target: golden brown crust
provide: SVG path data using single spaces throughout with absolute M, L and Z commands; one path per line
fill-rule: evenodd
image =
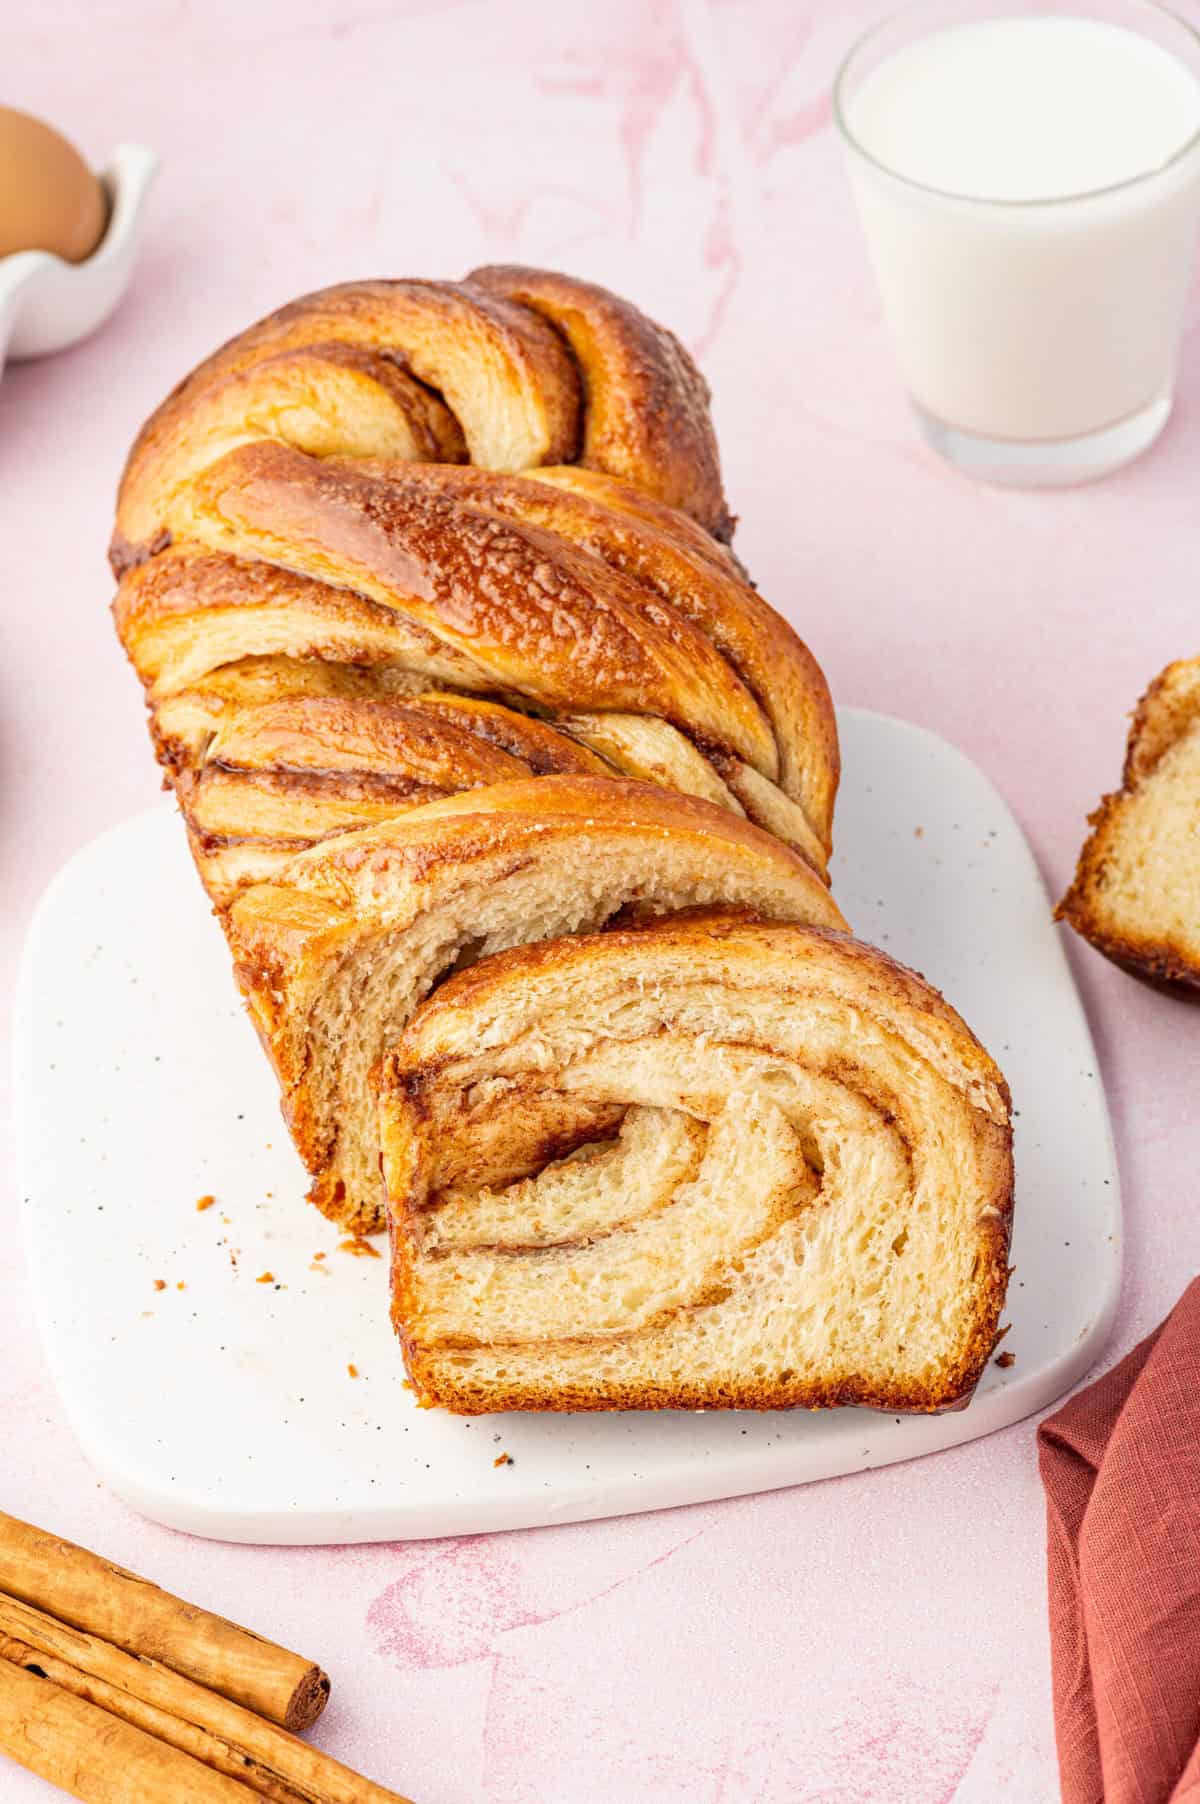
M 1105 893 L 1109 875 L 1123 870 L 1120 836 L 1130 804 L 1141 795 L 1169 751 L 1200 722 L 1200 657 L 1172 662 L 1155 678 L 1137 704 L 1127 741 L 1121 789 L 1105 795 L 1089 817 L 1091 831 L 1080 852 L 1073 881 L 1056 908 L 1054 918 L 1066 921 L 1101 953 L 1126 970 L 1159 982 L 1200 988 L 1200 945 L 1167 938 L 1141 925 L 1128 910 L 1121 916 L 1111 908 Z M 1200 887 L 1200 867 L 1194 881 Z
M 1174 661 L 1156 677 L 1138 703 L 1128 737 L 1122 785 L 1127 789 L 1151 774 L 1163 756 L 1200 717 L 1200 657 Z
M 725 505 L 716 443 L 710 420 L 708 384 L 674 335 L 604 288 L 556 273 L 514 265 L 492 265 L 473 271 L 468 282 L 542 313 L 566 338 L 579 365 L 587 398 L 582 465 L 625 479 L 661 501 L 692 515 L 720 541 L 731 538 L 734 522 Z
M 270 880 L 297 851 L 334 835 L 361 828 L 440 797 L 547 772 L 604 774 L 605 767 L 582 747 L 528 719 L 477 699 L 430 696 L 397 697 L 359 692 L 347 694 L 292 693 L 207 716 L 203 754 L 176 770 L 177 794 L 192 835 L 197 865 L 218 908 L 231 903 L 246 872 L 257 881 Z M 229 855 L 231 847 L 253 847 L 258 854 L 253 864 Z M 178 761 L 177 743 L 163 736 L 163 762 Z
M 458 495 L 454 475 L 432 465 L 411 483 L 401 466 L 384 479 L 347 462 L 318 462 L 265 441 L 230 452 L 195 481 L 189 497 L 189 527 L 214 545 L 284 565 L 315 580 L 350 589 L 388 607 L 483 667 L 497 691 L 514 690 L 547 707 L 629 708 L 655 714 L 775 775 L 778 755 L 773 736 L 754 699 L 703 633 L 678 612 L 658 606 L 641 586 L 547 530 L 498 517 Z
M 795 1380 L 774 1384 L 761 1380 L 668 1384 L 607 1384 L 602 1391 L 587 1383 L 558 1384 L 540 1391 L 528 1386 L 488 1384 L 485 1388 L 457 1379 L 438 1357 L 401 1341 L 410 1378 L 421 1402 L 467 1416 L 514 1411 L 548 1413 L 604 1412 L 622 1410 L 755 1410 L 863 1408 L 894 1414 L 941 1414 L 959 1409 L 969 1403 L 997 1337 L 982 1330 L 964 1352 L 955 1375 L 935 1388 L 872 1382 L 851 1374 L 820 1381 Z
M 187 377 L 149 419 L 136 440 L 122 478 L 117 530 L 131 545 L 146 543 L 162 526 L 153 516 L 164 494 L 170 493 L 172 465 L 190 464 L 196 438 L 204 439 L 209 400 L 220 385 L 279 356 L 331 345 L 362 348 L 400 359 L 400 366 L 446 405 L 473 460 L 492 467 L 520 469 L 543 462 L 569 461 L 574 455 L 579 431 L 580 385 L 570 356 L 557 333 L 536 314 L 468 284 L 380 281 L 347 284 L 308 295 L 287 305 L 228 342 Z
M 267 874 L 263 861 L 209 857 L 218 827 L 189 808 L 198 795 L 221 790 L 221 842 L 266 840 L 265 816 L 248 790 L 246 820 L 235 819 L 236 787 L 201 778 L 215 745 L 208 731 L 239 711 L 241 690 L 224 673 L 254 661 L 292 659 L 291 676 L 275 663 L 280 696 L 318 687 L 302 666 L 319 661 L 343 675 L 324 686 L 363 716 L 356 738 L 371 741 L 371 696 L 436 684 L 505 698 L 510 738 L 524 735 L 509 696 L 560 721 L 559 738 L 592 745 L 591 765 L 692 790 L 741 812 L 798 847 L 824 873 L 837 775 L 836 731 L 825 679 L 794 632 L 738 577 L 726 553 L 683 516 L 607 477 L 555 467 L 536 480 L 447 465 L 423 466 L 373 458 L 318 460 L 268 440 L 240 446 L 191 478 L 167 509 L 176 543 L 124 570 L 114 610 L 118 629 L 148 691 L 156 749 L 178 784 L 202 875 L 219 908 L 246 878 Z M 641 736 L 594 726 L 604 712 L 648 723 Z M 354 809 L 316 824 L 310 837 L 362 822 L 354 791 Z M 581 769 L 581 759 L 565 750 L 542 760 L 545 769 Z M 399 796 L 419 793 L 423 773 L 415 767 Z
M 825 870 L 838 762 L 833 712 L 822 674 L 805 647 L 742 578 L 739 565 L 712 534 L 728 526 L 703 379 L 673 336 L 600 287 L 548 272 L 500 267 L 462 283 L 353 283 L 301 298 L 228 342 L 179 385 L 142 429 L 122 481 L 112 562 L 120 578 L 116 625 L 149 694 L 156 750 L 177 777 L 203 774 L 205 709 L 221 688 L 226 717 L 240 705 L 219 672 L 252 659 L 313 660 L 386 673 L 386 689 L 444 688 L 563 717 L 615 709 L 683 732 L 691 748 L 613 742 L 601 753 L 619 772 L 697 788 L 793 842 Z M 217 902 L 227 900 L 225 880 L 201 859 Z M 188 819 L 194 845 L 212 837 L 200 819 Z
M 839 765 L 835 717 L 826 681 L 814 657 L 787 622 L 744 580 L 730 556 L 681 512 L 654 501 L 628 483 L 568 466 L 512 477 L 470 469 L 408 470 L 406 481 L 473 499 L 488 512 L 548 531 L 602 560 L 652 599 L 656 598 L 703 633 L 740 678 L 772 725 L 779 782 L 787 795 L 802 803 L 828 853 Z M 664 618 L 651 601 L 638 603 L 651 621 Z
M 1200 989 L 1200 959 L 1163 945 L 1152 938 L 1131 933 L 1122 934 L 1095 920 L 1086 909 L 1067 909 L 1065 898 L 1056 916 L 1069 922 L 1094 948 L 1130 974 L 1168 985 L 1183 985 L 1190 989 Z
M 1002 1076 L 954 1011 L 927 984 L 883 954 L 829 931 L 711 913 L 503 952 L 448 980 L 418 1012 L 377 1072 L 385 1166 L 393 1214 L 393 1318 L 414 1383 L 423 1399 L 465 1414 L 507 1409 L 870 1407 L 922 1413 L 960 1406 L 969 1398 L 995 1343 L 1006 1287 L 1013 1190 L 1009 1096 Z M 611 1105 L 637 1061 L 661 1059 L 664 1102 L 681 1045 L 694 1045 L 683 1066 L 692 1076 L 678 1103 L 700 1120 L 722 1103 L 721 1084 L 747 1054 L 765 1059 L 766 1094 L 775 1095 L 789 1065 L 859 1096 L 880 1131 L 898 1134 L 911 1189 L 927 1159 L 925 1110 L 934 1094 L 950 1097 L 938 1134 L 957 1121 L 966 1190 L 957 1200 L 937 1181 L 938 1209 L 965 1211 L 969 1273 L 959 1328 L 925 1373 L 898 1379 L 830 1352 L 819 1370 L 750 1373 L 731 1369 L 694 1376 L 597 1377 L 607 1355 L 651 1334 L 650 1368 L 667 1356 L 654 1337 L 671 1324 L 686 1338 L 689 1319 L 726 1302 L 761 1235 L 730 1245 L 728 1277 L 630 1332 L 589 1330 L 583 1287 L 573 1334 L 539 1337 L 525 1349 L 497 1324 L 485 1339 L 432 1327 L 426 1312 L 424 1245 L 441 1196 L 522 1174 L 573 1141 L 571 1107 Z M 859 1059 L 872 1032 L 904 1048 L 927 1098 L 917 1107 Z M 861 1027 L 838 1054 L 803 1051 L 840 999 Z M 505 1264 L 523 1256 L 548 1277 L 569 1251 L 582 1278 L 595 1236 L 563 1248 L 503 1248 Z M 537 1129 L 525 1147 L 526 1126 L 539 1102 L 559 1125 L 547 1151 Z M 768 1019 L 788 1027 L 783 1040 L 764 1038 L 763 998 Z M 716 1058 L 710 1103 L 700 1075 L 705 1057 Z M 536 1349 L 523 1378 L 505 1379 L 505 1370 Z M 916 1218 L 898 1209 L 888 1234 L 906 1231 Z M 472 1171 L 471 1150 L 483 1139 L 486 1162 Z M 460 1222 L 454 1244 L 471 1251 Z M 498 1255 L 485 1238 L 474 1252 Z

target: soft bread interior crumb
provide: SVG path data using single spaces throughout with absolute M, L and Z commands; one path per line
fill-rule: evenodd
M 967 1031 L 926 986 L 867 949 L 797 928 L 732 925 L 716 937 L 668 923 L 632 933 L 517 953 L 448 986 L 419 1012 L 384 1071 L 381 1116 L 385 1168 L 395 1219 L 396 1317 L 417 1382 L 434 1400 L 465 1409 L 866 1400 L 897 1407 L 940 1408 L 970 1387 L 992 1344 L 1003 1286 L 1011 1181 L 1010 1131 L 1003 1082 Z M 457 1163 L 456 1140 L 485 1112 L 509 1134 L 511 1163 L 521 1165 L 527 1086 L 541 1084 L 553 1093 L 626 1108 L 620 1139 L 506 1187 L 443 1185 L 442 1170 Z
M 1173 663 L 1162 672 L 1140 701 L 1128 740 L 1123 789 L 1105 798 L 1092 818 L 1092 831 L 1080 855 L 1074 882 L 1056 911 L 1109 957 L 1149 975 L 1200 985 L 1200 662 L 1199 658 Z
M 426 1222 L 425 1250 L 432 1255 L 483 1244 L 499 1249 L 549 1247 L 565 1242 L 586 1241 L 668 1206 L 679 1186 L 697 1176 L 707 1139 L 701 1124 L 670 1110 L 634 1107 L 626 1111 L 616 1140 L 587 1143 L 548 1165 L 535 1177 L 523 1179 L 499 1190 L 484 1184 L 477 1189 L 449 1188 L 439 1194 Z
M 727 1288 L 731 1261 L 745 1256 L 811 1197 L 813 1187 L 798 1141 L 773 1103 L 751 1097 L 729 1103 L 710 1128 L 698 1170 L 658 1206 L 620 1221 L 603 1233 L 545 1248 L 476 1247 L 431 1258 L 424 1269 L 419 1330 L 428 1345 L 468 1340 L 494 1347 L 529 1339 L 579 1338 L 612 1332 L 633 1333 L 696 1299 Z M 610 1163 L 594 1165 L 611 1207 L 628 1208 L 635 1200 L 622 1189 Z M 477 1233 L 486 1233 L 490 1198 L 484 1192 L 477 1206 Z M 753 1186 L 735 1183 L 741 1162 L 755 1169 Z M 533 1180 L 525 1201 L 537 1214 L 539 1180 Z M 668 1115 L 662 1124 L 666 1135 L 677 1134 Z
M 1124 799 L 1105 845 L 1102 863 L 1093 880 L 1092 901 L 1099 914 L 1118 933 L 1125 926 L 1137 937 L 1157 941 L 1195 956 L 1200 948 L 1200 720 L 1162 755 L 1150 776 Z

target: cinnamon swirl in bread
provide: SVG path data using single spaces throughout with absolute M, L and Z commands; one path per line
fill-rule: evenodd
M 800 854 L 723 808 L 644 783 L 587 777 L 548 777 L 540 780 L 497 784 L 415 809 L 386 823 L 331 839 L 292 860 L 275 881 L 244 889 L 229 912 L 228 933 L 240 982 L 281 1084 L 285 1116 L 314 1179 L 311 1198 L 324 1212 L 353 1230 L 372 1231 L 385 1224 L 375 1108 L 368 1081 L 371 1068 L 396 1040 L 418 1002 L 453 968 L 529 940 L 595 930 L 623 910 L 653 915 L 713 903 L 740 905 L 769 916 L 839 926 L 843 920 L 828 890 Z
M 956 1014 L 927 984 L 880 953 L 822 928 L 718 918 L 673 920 L 521 948 L 484 961 L 449 981 L 419 1010 L 378 1072 L 384 1169 L 393 1215 L 393 1316 L 420 1396 L 454 1410 L 870 1406 L 937 1411 L 968 1398 L 994 1342 L 1006 1283 L 1012 1180 L 1009 1098 L 1002 1076 Z

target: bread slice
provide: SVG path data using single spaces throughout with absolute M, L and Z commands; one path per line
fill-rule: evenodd
M 806 858 L 723 807 L 642 782 L 590 777 L 550 776 L 505 783 L 427 804 L 378 826 L 338 836 L 293 858 L 275 880 L 242 891 L 226 918 L 240 984 L 281 1083 L 285 1116 L 314 1180 L 310 1197 L 324 1212 L 353 1231 L 372 1231 L 385 1224 L 375 1110 L 367 1076 L 435 983 L 456 968 L 516 944 L 599 928 L 622 909 L 658 913 L 716 904 L 748 907 L 765 916 L 844 926 L 837 904 Z M 539 1130 L 550 1144 L 558 1130 L 545 1116 Z M 612 1110 L 601 1109 L 593 1125 L 611 1127 Z
M 1009 1097 L 1002 1075 L 957 1015 L 918 977 L 840 932 L 716 916 L 665 921 L 507 951 L 455 976 L 422 1006 L 376 1074 L 393 1246 L 393 1318 L 420 1398 L 456 1411 L 869 1405 L 890 1410 L 936 1411 L 967 1400 L 993 1346 L 1006 1286 L 1013 1181 Z
M 1055 912 L 1101 952 L 1123 966 L 1153 978 L 1200 986 L 1200 659 L 1173 662 L 1153 682 L 1138 705 L 1129 736 L 1121 791 L 1106 796 L 1090 819 L 1092 831 L 1081 852 L 1074 881 Z

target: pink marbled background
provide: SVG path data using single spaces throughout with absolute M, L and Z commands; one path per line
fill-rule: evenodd
M 133 685 L 109 630 L 104 555 L 114 483 L 129 436 L 166 387 L 219 339 L 294 292 L 355 274 L 458 274 L 482 259 L 544 260 L 608 281 L 681 330 L 709 370 L 743 557 L 820 655 L 839 698 L 903 714 L 937 729 L 977 758 L 1014 804 L 1056 892 L 1071 868 L 1086 811 L 1117 772 L 1126 709 L 1163 661 L 1199 647 L 1200 296 L 1193 308 L 1175 422 L 1145 461 L 1095 489 L 1044 497 L 974 488 L 940 468 L 914 443 L 844 188 L 827 96 L 839 54 L 879 1 L 835 7 L 791 0 L 584 4 L 266 1 L 50 3 L 5 20 L 5 97 L 56 120 L 97 162 L 121 136 L 146 140 L 165 157 L 138 283 L 107 330 L 74 353 L 6 373 L 0 395 L 4 658 L 0 662 L 0 796 L 6 981 L 35 895 L 75 846 L 156 794 Z M 444 1544 L 282 1552 L 203 1544 L 139 1521 L 101 1489 L 68 1435 L 46 1374 L 13 1254 L 0 1275 L 0 1506 L 45 1522 L 324 1659 L 337 1679 L 324 1744 L 425 1804 L 951 1804 L 1038 1804 L 1055 1796 L 1042 1573 L 1042 1516 L 1030 1424 L 926 1461 L 785 1493 L 622 1521 Z M 1102 1056 L 1126 1187 L 1130 1253 L 1117 1341 L 1125 1348 L 1162 1314 L 1200 1263 L 1197 1016 L 1071 946 Z M 48 1788 L 5 1767 L 0 1796 L 30 1804 Z

